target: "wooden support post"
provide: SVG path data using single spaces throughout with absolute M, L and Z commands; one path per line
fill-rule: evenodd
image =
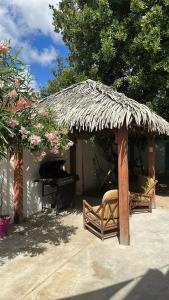
M 122 128 L 118 129 L 118 178 L 119 200 L 119 234 L 120 244 L 127 245 L 131 244 L 130 243 L 129 222 L 129 205 L 128 192 L 129 188 L 128 177 L 128 133 L 127 128 L 123 126 Z
M 71 147 L 70 148 L 70 173 L 75 176 L 76 176 L 76 139 L 74 138 L 72 139 L 74 143 L 75 144 Z M 74 190 L 74 197 L 76 193 L 76 181 L 75 179 Z
M 23 208 L 23 152 L 22 151 L 14 153 L 14 189 L 13 187 L 14 193 L 14 223 L 19 223 L 22 216 Z
M 155 134 L 149 134 L 148 137 L 148 176 L 153 178 L 154 180 L 155 178 Z M 152 204 L 152 208 L 155 208 L 155 187 L 154 189 L 154 194 Z

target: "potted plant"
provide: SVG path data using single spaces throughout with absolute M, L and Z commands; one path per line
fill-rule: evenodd
M 7 235 L 8 227 L 8 226 L 10 222 L 10 216 L 8 215 L 4 215 L 3 212 L 3 187 L 4 177 L 4 173 L 3 173 L 0 178 L 0 239 L 2 239 Z

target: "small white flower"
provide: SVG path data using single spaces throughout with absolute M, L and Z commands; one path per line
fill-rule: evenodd
M 0 80 L 0 89 L 3 89 L 4 85 L 4 81 Z

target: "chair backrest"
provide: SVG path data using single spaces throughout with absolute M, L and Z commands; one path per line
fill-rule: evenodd
M 156 185 L 157 181 L 152 178 L 147 176 L 142 176 L 142 175 L 138 177 L 138 185 L 137 183 L 138 188 L 138 192 L 143 194 L 147 194 L 148 195 L 153 193 L 155 185 Z
M 104 194 L 102 199 L 103 209 L 103 215 L 104 219 L 113 219 L 111 220 L 117 219 L 119 215 L 118 202 L 118 190 L 109 190 Z

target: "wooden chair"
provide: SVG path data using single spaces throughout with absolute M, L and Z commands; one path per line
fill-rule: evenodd
M 105 193 L 102 199 L 102 204 L 98 206 L 93 206 L 95 207 L 90 206 L 86 200 L 83 200 L 83 216 L 84 228 L 87 229 L 103 240 L 106 238 L 112 237 L 118 235 L 119 229 L 118 205 L 118 190 L 110 190 Z
M 153 179 L 154 178 L 143 176 L 139 176 L 138 181 L 138 185 L 137 183 L 138 188 L 138 192 L 131 192 L 130 195 L 130 211 L 131 213 L 138 212 L 152 212 L 152 202 L 154 197 L 154 193 L 155 187 L 158 181 Z

